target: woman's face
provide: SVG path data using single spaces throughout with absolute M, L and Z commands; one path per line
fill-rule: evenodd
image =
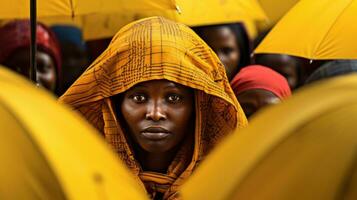
M 251 117 L 251 116 L 262 108 L 267 106 L 270 105 L 274 105 L 280 103 L 280 99 L 270 91 L 258 89 L 251 89 L 253 90 L 248 90 L 241 93 L 237 95 L 237 98 L 247 118 Z
M 36 57 L 37 67 L 37 76 L 38 84 L 49 90 L 54 92 L 56 88 L 57 77 L 56 74 L 56 68 L 52 57 L 48 54 L 41 51 L 37 51 Z M 4 64 L 8 67 L 29 78 L 30 76 L 30 49 L 21 49 L 16 51 L 6 60 Z
M 148 81 L 136 85 L 124 93 L 123 97 L 122 97 L 120 109 L 123 117 L 129 129 L 129 133 L 132 139 L 144 150 L 151 153 L 161 153 L 169 151 L 177 147 L 187 134 L 193 133 L 194 111 L 194 94 L 193 90 L 181 85 L 165 80 L 156 80 L 154 81 Z
M 227 76 L 229 80 L 232 80 L 234 76 L 238 73 L 239 69 L 238 66 L 240 58 L 240 52 L 237 39 L 233 31 L 228 27 L 223 26 L 219 27 L 209 27 L 205 29 L 201 35 L 203 39 L 212 49 L 218 56 L 220 60 L 224 65 L 226 70 Z

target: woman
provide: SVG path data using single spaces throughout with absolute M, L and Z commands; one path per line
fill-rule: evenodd
M 108 48 L 81 76 L 59 100 L 70 105 L 79 112 L 102 133 L 121 159 L 141 181 L 152 199 L 177 199 L 177 188 L 188 178 L 199 163 L 216 144 L 221 139 L 235 129 L 243 127 L 247 124 L 243 111 L 237 101 L 226 77 L 224 68 L 215 54 L 194 32 L 184 25 L 173 22 L 160 17 L 153 17 L 134 22 L 121 29 L 113 39 Z
M 245 113 L 248 118 L 261 109 L 269 105 L 273 105 L 278 103 L 292 95 L 287 81 L 284 77 L 269 68 L 263 66 L 257 65 L 253 65 L 244 68 L 237 74 L 231 83 L 233 90 Z
M 245 29 L 243 25 L 239 23 L 235 24 L 225 24 L 195 27 L 193 29 L 213 50 L 218 56 L 225 67 L 228 79 L 231 81 L 235 75 L 239 72 L 240 69 L 250 64 L 250 43 L 249 38 Z
M 0 64 L 4 65 L 30 79 L 30 22 L 27 20 L 17 20 L 8 23 L 0 28 Z M 37 69 L 36 73 L 37 77 L 37 83 L 53 93 L 57 93 L 59 91 L 59 87 L 61 70 L 61 56 L 58 42 L 52 31 L 42 24 L 37 24 L 37 53 L 36 55 Z

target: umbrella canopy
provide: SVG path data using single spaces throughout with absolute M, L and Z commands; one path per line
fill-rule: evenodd
M 124 167 L 101 139 L 97 132 L 80 117 L 55 101 L 52 97 L 11 72 L 1 67 L 0 72 L 0 124 L 1 128 L 0 153 L 0 175 L 2 179 L 0 186 L 0 199 L 146 199 L 144 190 L 131 175 L 129 171 Z
M 176 9 L 173 0 L 129 0 L 131 1 L 123 0 L 37 0 L 37 16 L 42 17 L 68 16 L 72 17 L 80 15 L 99 13 L 122 12 L 134 10 L 142 11 L 154 9 Z M 16 0 L 15 2 L 9 1 L 1 1 L 0 5 L 0 19 L 8 19 L 29 18 L 30 14 L 30 7 L 29 0 Z
M 255 23 L 256 21 L 263 22 L 267 22 L 268 20 L 263 10 L 257 0 L 208 0 L 204 1 L 196 0 L 160 0 L 161 4 L 154 0 L 132 0 L 118 5 L 109 3 L 101 9 L 94 8 L 97 12 L 81 17 L 81 19 L 76 21 L 74 24 L 83 29 L 83 35 L 86 40 L 90 40 L 111 37 L 122 27 L 127 24 L 142 18 L 153 16 L 163 16 L 172 20 L 180 22 L 190 26 L 200 26 L 214 24 L 220 24 L 242 22 L 246 25 L 249 34 L 254 38 L 257 33 Z M 50 19 L 46 18 L 45 21 L 51 24 L 68 23 L 69 20 L 64 21 L 64 18 L 60 18 Z M 112 10 L 108 13 L 109 8 L 107 8 L 108 4 Z M 126 7 L 120 6 L 121 5 L 126 5 Z M 111 1 L 109 0 L 101 0 L 104 1 Z
M 258 0 L 269 19 L 269 20 L 272 24 L 276 24 L 289 10 L 300 0 Z
M 257 0 L 208 0 L 204 1 L 196 0 L 176 0 L 176 4 L 178 8 L 180 8 L 181 13 L 175 15 L 176 20 L 190 26 L 199 26 L 217 24 L 233 23 L 239 21 L 245 20 L 247 18 L 254 20 L 268 20 L 263 10 Z
M 290 199 L 357 199 L 357 169 L 356 162 L 357 136 L 356 132 L 357 128 L 357 75 L 350 75 L 325 82 L 303 89 L 290 99 L 285 102 L 267 110 L 252 120 L 248 128 L 230 137 L 210 155 L 186 184 L 182 188 L 182 195 L 184 200 L 199 199 L 223 200 L 238 199 L 273 199 L 277 200 Z
M 68 0 L 37 0 L 37 15 L 41 17 L 64 16 L 71 16 L 75 14 L 86 14 L 92 11 L 90 6 L 88 6 L 92 4 L 87 4 L 83 1 L 84 2 L 79 2 Z M 16 0 L 16 2 L 10 1 L 1 1 L 0 5 L 0 19 L 21 19 L 30 17 L 30 5 L 29 0 Z
M 176 0 L 177 6 L 181 9 L 181 13 L 175 15 L 175 20 L 185 24 L 189 26 L 199 26 L 219 24 L 223 24 L 241 22 L 244 24 L 247 29 L 248 33 L 251 38 L 255 38 L 257 34 L 256 22 L 267 23 L 268 19 L 265 13 L 257 0 L 207 0 L 203 1 L 199 0 Z
M 257 48 L 254 53 L 270 53 L 287 54 L 302 57 L 309 59 L 357 59 L 357 45 L 353 45 L 357 31 L 357 26 L 354 24 L 357 19 L 357 0 L 321 0 L 317 1 L 307 0 L 302 0 L 294 6 L 272 30 Z

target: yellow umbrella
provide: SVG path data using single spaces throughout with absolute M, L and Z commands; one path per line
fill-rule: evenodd
M 244 20 L 247 18 L 254 20 L 268 20 L 263 10 L 257 0 L 208 0 L 204 1 L 196 0 L 176 0 L 176 4 L 179 9 L 180 7 L 181 14 L 176 14 L 176 20 L 190 26 L 198 26 L 215 24 L 230 23 L 239 21 Z
M 55 101 L 55 99 L 18 76 L 0 67 L 0 124 L 1 128 L 0 153 L 0 176 L 2 180 L 0 184 L 0 199 L 146 199 L 144 190 L 117 159 L 100 137 L 83 119 Z
M 181 190 L 183 199 L 187 200 L 200 199 L 221 200 L 244 199 L 272 199 L 276 200 L 297 199 L 357 199 L 357 167 L 356 162 L 357 156 L 356 152 L 357 146 L 357 74 L 332 80 L 304 89 L 282 104 L 271 108 L 254 118 L 247 129 L 233 135 L 225 141 L 211 154 Z
M 269 19 L 271 23 L 272 24 L 276 24 L 290 9 L 300 0 L 258 0 L 266 14 Z
M 309 59 L 357 59 L 357 45 L 354 45 L 355 37 L 357 34 L 357 26 L 354 25 L 357 18 L 357 0 L 321 0 L 317 1 L 307 0 L 302 0 L 283 17 L 256 49 L 254 53 L 271 53 L 286 54 L 303 57 Z
M 82 1 L 78 2 L 71 0 L 37 0 L 37 15 L 41 17 L 64 16 L 71 16 L 81 14 L 87 14 L 93 12 L 92 5 L 94 5 L 94 0 L 88 0 L 89 3 L 86 3 L 86 1 Z M 15 1 L 1 1 L 0 6 L 0 19 L 6 19 L 29 18 L 30 14 L 30 0 L 17 0 Z
M 129 0 L 131 1 L 123 0 L 37 0 L 37 15 L 40 17 L 69 16 L 73 17 L 79 15 L 101 13 L 120 12 L 124 12 L 134 10 L 142 11 L 154 9 L 175 9 L 174 0 Z M 2 1 L 0 4 L 0 19 L 28 18 L 29 18 L 30 14 L 30 5 L 29 0 L 15 0 L 15 2 L 11 1 Z
M 213 24 L 217 24 L 239 22 L 243 22 L 247 27 L 249 33 L 253 38 L 257 33 L 255 22 L 257 21 L 268 22 L 267 18 L 263 10 L 257 0 L 207 0 L 203 1 L 197 0 L 171 0 L 166 2 L 167 7 L 150 6 L 145 10 L 141 8 L 132 9 L 143 4 L 148 0 L 136 0 L 125 3 L 129 6 L 128 7 L 125 12 L 112 12 L 108 14 L 104 14 L 100 12 L 83 17 L 79 25 L 83 30 L 84 39 L 88 40 L 111 37 L 123 26 L 131 22 L 142 18 L 159 15 L 185 24 L 189 26 L 199 26 Z M 50 23 L 59 23 L 55 20 Z
M 200 26 L 216 24 L 222 24 L 229 23 L 242 22 L 246 27 L 249 34 L 251 38 L 255 38 L 257 34 L 256 22 L 263 22 L 267 23 L 268 19 L 265 13 L 257 0 L 208 0 L 204 1 L 198 0 L 176 0 L 177 4 L 180 9 L 181 7 L 181 14 L 176 14 L 176 20 L 190 26 Z

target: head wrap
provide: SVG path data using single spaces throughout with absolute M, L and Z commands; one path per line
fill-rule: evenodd
M 191 174 L 198 164 L 216 144 L 220 140 L 235 129 L 246 126 L 247 120 L 228 82 L 223 65 L 211 49 L 189 28 L 182 24 L 176 23 L 161 17 L 153 17 L 134 22 L 124 27 L 115 35 L 108 48 L 90 66 L 59 100 L 68 104 L 78 111 L 92 124 L 101 131 L 122 160 L 144 184 L 149 194 L 154 195 L 159 192 L 164 194 L 164 199 L 176 199 L 178 188 Z M 193 143 L 184 143 L 165 174 L 143 171 L 136 160 L 132 150 L 125 137 L 125 130 L 121 128 L 121 123 L 116 116 L 110 97 L 126 91 L 138 83 L 164 79 L 195 89 L 195 137 Z M 193 154 L 188 151 L 193 148 Z
M 258 65 L 251 65 L 253 66 L 244 67 L 234 78 L 231 83 L 233 89 L 235 94 L 237 95 L 245 91 L 255 89 L 261 89 L 266 90 L 271 92 L 281 99 L 284 99 L 291 96 L 291 91 L 288 84 L 287 80 L 282 76 L 278 73 L 266 67 Z
M 308 84 L 316 81 L 333 77 L 337 76 L 346 75 L 352 73 L 356 73 L 357 71 L 357 60 L 334 60 L 336 61 L 332 61 L 328 62 L 320 67 L 314 72 L 312 73 L 306 81 L 306 84 Z
M 66 25 L 56 25 L 51 27 L 52 30 L 56 35 L 58 39 L 61 43 L 69 43 L 73 44 L 81 50 L 83 51 L 86 50 L 86 45 L 83 39 L 82 35 L 82 31 L 78 28 L 74 26 Z
M 2 63 L 13 53 L 17 50 L 23 48 L 30 48 L 31 35 L 30 26 L 30 20 L 17 20 L 8 23 L 0 28 L 0 63 Z M 54 60 L 56 66 L 58 77 L 60 77 L 61 71 L 61 57 L 59 45 L 55 35 L 51 30 L 44 25 L 38 22 L 37 27 L 37 48 L 49 54 Z

